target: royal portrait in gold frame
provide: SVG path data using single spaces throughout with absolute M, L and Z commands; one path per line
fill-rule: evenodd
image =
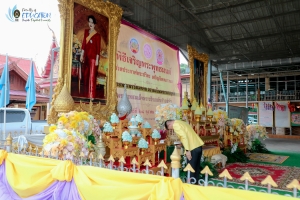
M 122 14 L 122 10 L 119 6 L 108 1 L 105 2 L 100 0 L 58 0 L 58 4 L 61 20 L 61 32 L 59 66 L 59 77 L 55 88 L 51 105 L 50 113 L 48 117 L 48 123 L 56 123 L 59 113 L 71 111 L 71 110 L 84 111 L 88 112 L 99 119 L 108 119 L 112 112 L 115 112 L 117 104 L 117 100 L 116 91 L 117 87 L 116 80 L 116 54 L 117 42 L 120 26 Z M 93 102 L 94 98 L 89 98 L 89 103 L 82 101 L 76 102 L 71 95 L 72 60 L 73 56 L 74 18 L 74 7 L 81 6 L 108 19 L 107 42 L 104 54 L 107 54 L 107 64 L 105 92 L 105 101 L 101 101 Z
M 203 106 L 206 106 L 208 101 L 207 96 L 207 80 L 208 66 L 208 62 L 209 58 L 207 54 L 203 53 L 198 53 L 196 49 L 189 45 L 187 46 L 188 52 L 190 71 L 190 93 L 191 101 L 193 101 L 195 97 L 199 102 L 202 101 Z

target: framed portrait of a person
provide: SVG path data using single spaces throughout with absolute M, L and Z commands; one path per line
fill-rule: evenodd
M 74 100 L 80 100 L 84 101 L 92 99 L 93 100 L 98 100 L 104 103 L 106 102 L 107 92 L 107 88 L 108 62 L 108 55 L 107 50 L 109 35 L 108 37 L 109 21 L 107 17 L 87 8 L 84 6 L 74 2 L 74 19 L 73 32 L 72 55 L 71 85 L 71 94 Z
M 61 20 L 61 34 L 59 58 L 59 77 L 54 92 L 51 104 L 50 114 L 48 120 L 49 123 L 55 123 L 57 119 L 58 113 L 72 111 L 70 110 L 85 111 L 99 119 L 108 119 L 111 114 L 116 111 L 117 101 L 117 97 L 116 93 L 117 89 L 116 76 L 116 49 L 122 14 L 122 10 L 118 5 L 108 1 L 94 0 L 58 0 L 58 4 Z
M 190 73 L 190 89 L 191 101 L 193 101 L 195 97 L 199 102 L 202 101 L 203 106 L 206 106 L 208 101 L 207 96 L 207 78 L 208 64 L 208 60 L 209 58 L 207 54 L 202 53 L 198 53 L 196 49 L 189 45 L 187 46 L 189 59 Z

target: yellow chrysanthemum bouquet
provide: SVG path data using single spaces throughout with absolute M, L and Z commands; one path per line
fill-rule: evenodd
M 246 127 L 243 121 L 243 120 L 236 118 L 232 118 L 231 121 L 230 132 L 234 134 L 234 135 L 243 134 L 246 132 Z
M 264 139 L 268 138 L 266 130 L 266 128 L 260 125 L 248 125 L 247 127 L 247 131 L 249 135 L 250 138 L 258 138 L 259 136 Z
M 221 128 L 224 128 L 225 127 L 227 123 L 226 124 L 226 120 L 228 117 L 226 111 L 225 111 L 218 109 L 219 110 L 214 110 L 213 112 L 214 116 L 213 114 L 215 120 L 217 121 L 217 125 Z
M 50 126 L 49 130 L 49 134 L 44 138 L 43 142 L 43 146 L 45 151 L 50 151 L 53 153 L 58 152 L 62 152 L 66 155 L 66 159 L 72 159 L 74 154 L 82 153 L 87 156 L 92 147 L 94 143 L 95 145 L 101 133 L 100 127 L 98 122 L 94 118 L 94 117 L 85 112 L 80 112 L 72 111 L 68 113 L 61 114 L 58 120 L 57 125 Z
M 155 121 L 156 121 L 158 127 L 162 129 L 164 126 L 164 122 L 168 120 L 178 120 L 182 118 L 182 113 L 180 109 L 176 104 L 168 103 L 166 104 L 162 104 L 156 107 L 155 117 Z

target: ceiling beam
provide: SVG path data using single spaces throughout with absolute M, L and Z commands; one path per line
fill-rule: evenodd
M 145 6 L 145 4 L 141 4 L 138 0 L 134 0 L 135 4 L 141 7 L 149 13 L 154 15 L 158 20 L 161 20 L 165 22 L 165 24 L 171 24 L 163 17 L 165 16 L 160 16 L 155 13 L 148 10 Z M 191 29 L 187 26 L 182 23 L 182 26 L 174 27 L 176 30 L 186 37 L 187 37 L 187 35 L 186 33 L 187 32 L 191 32 Z M 209 45 L 204 43 L 200 41 L 202 48 L 205 48 L 207 52 L 214 53 L 216 53 L 216 51 L 209 43 Z M 163 39 L 168 38 L 165 40 L 169 41 L 171 37 L 161 32 L 163 31 L 152 31 L 155 29 L 150 28 L 151 31 L 150 32 L 154 33 L 156 35 L 160 35 L 160 37 L 165 38 Z M 160 4 L 156 1 L 150 1 L 152 7 L 153 3 L 157 8 L 161 9 L 164 13 L 167 13 L 167 10 Z M 171 14 L 169 17 L 176 21 L 180 21 L 182 20 L 178 19 Z M 199 38 L 192 37 L 192 39 L 199 42 L 198 39 Z M 186 30 L 186 32 L 184 32 L 184 30 L 182 28 L 183 26 Z M 171 42 L 174 43 L 179 44 L 179 42 Z M 135 22 L 135 24 L 141 24 L 136 22 Z M 204 41 L 209 41 L 208 39 Z M 186 45 L 185 48 L 183 49 L 186 49 Z M 145 27 L 145 25 L 142 26 Z M 178 45 L 178 46 L 182 47 L 179 45 Z M 130 19 L 129 21 L 131 21 Z M 174 41 L 173 39 L 172 41 Z M 149 31 L 149 28 L 148 29 Z M 164 36 L 161 36 L 162 35 Z
M 238 18 L 232 13 L 231 8 L 230 10 L 228 5 L 227 7 L 223 1 L 222 4 L 226 7 L 229 14 L 234 17 L 239 26 L 243 28 L 247 33 L 250 37 L 254 37 L 253 36 L 245 27 L 242 23 L 240 23 Z M 264 48 L 255 38 L 255 41 L 257 44 L 261 49 L 265 49 Z M 228 4 L 230 5 L 229 2 Z
M 210 28 L 215 29 L 223 27 L 225 27 L 233 25 L 237 25 L 241 24 L 250 23 L 258 21 L 266 20 L 267 19 L 271 19 L 272 17 L 272 15 L 267 15 L 269 16 L 258 17 L 260 18 L 255 18 L 239 21 L 227 23 L 222 24 L 218 25 L 210 26 Z M 293 14 L 298 13 L 300 12 L 300 10 L 298 9 L 296 10 L 295 10 L 283 13 L 277 14 L 276 13 L 275 17 L 279 17 Z M 205 29 L 207 29 L 206 27 Z
M 202 24 L 203 24 L 210 29 L 209 25 L 204 22 L 198 18 L 195 14 L 188 9 L 187 8 L 180 0 L 175 0 L 179 5 L 185 9 L 186 9 L 187 12 L 195 19 Z M 234 48 L 234 49 L 238 49 L 237 47 L 228 41 L 220 34 L 212 29 L 211 31 L 212 31 L 221 38 L 228 44 Z M 249 61 L 251 61 L 246 55 L 242 53 L 243 56 Z M 247 48 L 246 50 L 248 51 Z
M 236 39 L 231 40 L 229 41 L 234 43 L 238 42 L 242 42 L 248 40 L 253 40 L 261 38 L 268 38 L 278 36 L 282 36 L 282 34 L 287 35 L 295 34 L 298 33 L 299 35 L 300 31 L 300 30 L 295 30 L 291 31 L 288 31 L 280 33 L 276 33 L 270 34 L 261 35 L 249 37 Z M 228 41 L 226 40 L 222 41 L 215 42 L 211 41 L 211 44 L 214 45 L 222 45 L 227 44 Z M 212 40 L 215 38 L 210 38 L 210 40 Z
M 223 8 L 219 8 L 206 11 L 202 12 L 195 12 L 194 14 L 198 16 L 200 15 L 207 14 L 214 12 L 222 11 L 228 9 L 225 7 L 221 7 Z M 238 4 L 232 5 L 228 8 L 233 8 L 242 6 L 255 3 L 262 2 L 265 0 L 252 0 L 254 1 L 250 1 Z M 198 8 L 194 8 L 192 9 L 196 9 Z M 213 7 L 213 6 L 214 5 L 210 6 Z
M 293 55 L 293 52 L 290 46 L 289 45 L 285 35 L 275 15 L 274 14 L 273 10 L 272 9 L 269 1 L 267 0 L 265 0 L 265 3 L 269 11 L 272 16 L 275 23 L 278 31 L 279 31 L 282 36 L 284 40 L 285 45 L 290 54 Z

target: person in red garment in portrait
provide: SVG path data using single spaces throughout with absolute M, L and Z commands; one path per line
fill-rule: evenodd
M 99 33 L 95 30 L 96 21 L 95 16 L 92 15 L 88 16 L 88 21 L 89 29 L 84 30 L 84 36 L 82 44 L 82 51 L 81 55 L 80 60 L 83 64 L 83 76 L 84 92 L 84 96 L 88 98 L 93 99 L 95 98 L 97 79 L 98 65 L 99 63 L 100 53 L 101 37 Z

